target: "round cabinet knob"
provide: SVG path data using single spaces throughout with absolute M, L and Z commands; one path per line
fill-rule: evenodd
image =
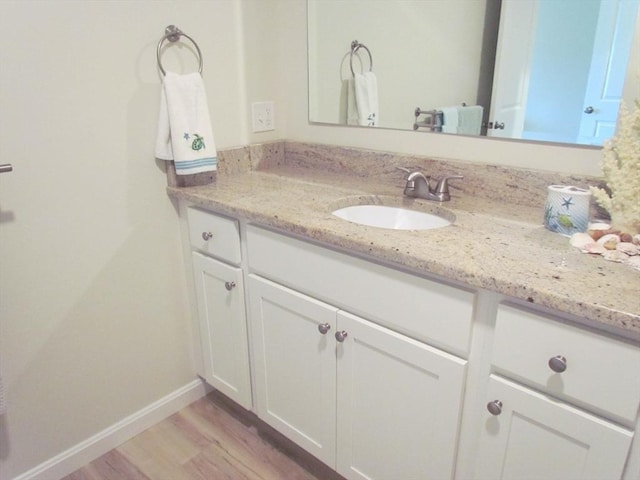
M 326 323 L 324 323 L 317 326 L 320 333 L 324 335 L 325 334 L 331 329 L 330 324 Z
M 211 239 L 213 236 L 214 235 L 210 232 L 203 232 L 202 235 L 203 240 L 207 241 Z
M 588 106 L 584 109 L 584 113 L 588 114 L 592 114 L 594 112 L 594 108 L 592 106 Z
M 236 283 L 232 281 L 230 282 L 225 282 L 225 288 L 229 291 L 236 287 Z
M 344 341 L 348 335 L 346 331 L 342 330 L 335 333 L 335 337 L 338 342 L 344 342 Z
M 490 402 L 487 404 L 487 409 L 491 414 L 495 416 L 500 415 L 502 411 L 503 403 L 499 400 L 495 400 Z
M 561 355 L 556 356 L 549 359 L 548 364 L 552 371 L 557 373 L 561 373 L 565 371 L 567 367 L 567 361 L 565 357 Z

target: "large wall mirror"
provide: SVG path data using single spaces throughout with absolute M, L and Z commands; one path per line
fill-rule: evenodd
M 377 101 L 375 128 L 384 128 L 480 135 L 535 141 L 598 146 L 613 135 L 626 77 L 638 82 L 638 77 L 626 75 L 635 32 L 638 24 L 640 0 L 308 0 L 309 122 L 341 125 L 358 124 L 351 113 L 354 103 L 354 89 L 360 88 L 353 78 L 373 73 L 378 86 L 364 91 Z

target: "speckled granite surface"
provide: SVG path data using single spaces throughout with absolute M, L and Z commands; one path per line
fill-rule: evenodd
M 172 196 L 215 211 L 355 253 L 368 256 L 415 271 L 439 276 L 579 317 L 635 339 L 640 339 L 640 272 L 629 267 L 580 253 L 569 245 L 568 239 L 548 231 L 541 225 L 547 184 L 568 182 L 575 185 L 593 180 L 573 177 L 559 178 L 547 172 L 525 171 L 421 159 L 412 162 L 437 178 L 444 174 L 463 173 L 466 177 L 451 190 L 452 200 L 441 204 L 403 197 L 403 174 L 394 167 L 405 164 L 408 158 L 385 154 L 368 154 L 347 149 L 330 149 L 334 162 L 327 162 L 325 149 L 319 146 L 285 142 L 271 144 L 249 156 L 244 169 L 234 169 L 233 174 L 219 174 L 213 184 L 187 187 L 168 186 L 168 192 Z M 352 224 L 330 214 L 337 207 L 371 202 L 389 205 L 400 205 L 429 212 L 444 209 L 457 217 L 453 225 L 441 229 L 421 231 L 397 231 Z M 515 186 L 504 186 L 505 178 L 512 178 Z

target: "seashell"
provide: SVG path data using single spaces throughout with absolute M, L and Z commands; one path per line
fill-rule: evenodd
M 583 248 L 583 246 L 594 242 L 593 238 L 589 234 L 585 233 L 574 233 L 570 238 L 570 242 L 571 246 L 581 249 Z
M 627 259 L 623 260 L 623 263 L 630 266 L 635 269 L 640 271 L 640 256 L 634 256 L 632 257 L 628 257 Z
M 628 255 L 620 251 L 616 250 L 609 250 L 605 252 L 602 255 L 605 260 L 616 262 L 621 262 L 628 259 L 629 257 Z
M 588 228 L 588 230 L 607 230 L 611 228 L 611 225 L 607 223 L 601 222 L 592 222 L 594 223 L 589 223 Z
M 580 249 L 582 253 L 597 254 L 602 254 L 608 251 L 604 246 L 599 244 L 595 242 L 587 244 L 580 248 Z
M 596 241 L 597 243 L 603 246 L 608 250 L 615 250 L 616 246 L 620 241 L 620 237 L 615 234 L 606 234 Z
M 594 240 L 597 240 L 603 236 L 605 231 L 609 230 L 611 227 L 608 223 L 590 223 L 588 227 L 587 232 Z
M 633 243 L 640 245 L 640 234 L 635 234 L 633 237 Z
M 640 254 L 640 247 L 637 246 L 632 243 L 628 242 L 621 242 L 616 245 L 616 250 L 624 253 L 628 255 L 632 256 Z
M 620 237 L 621 242 L 630 243 L 632 242 L 633 238 L 631 234 L 627 233 L 622 233 L 621 232 Z

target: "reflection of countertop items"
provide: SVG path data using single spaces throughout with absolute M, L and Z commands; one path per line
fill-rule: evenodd
M 450 133 L 454 134 L 458 133 L 458 110 L 463 107 L 457 106 L 449 106 L 447 107 L 443 107 L 439 109 L 443 112 L 443 122 L 442 133 Z
M 443 112 L 443 118 L 444 122 L 442 132 L 447 133 L 453 133 L 469 135 L 480 135 L 481 131 L 483 112 L 483 107 L 478 105 L 472 106 L 451 106 L 438 108 Z
M 371 175 L 334 173 L 324 165 L 316 169 L 293 164 L 274 166 L 265 170 L 218 176 L 217 181 L 212 185 L 180 188 L 168 187 L 169 195 L 222 213 L 360 255 L 364 255 L 417 272 L 439 276 L 474 287 L 497 292 L 536 305 L 546 307 L 591 321 L 596 325 L 636 339 L 640 338 L 640 272 L 621 265 L 592 258 L 571 247 L 567 238 L 548 231 L 542 224 L 543 208 L 511 204 L 468 194 L 451 185 L 452 200 L 443 204 L 402 197 L 402 176 L 387 161 L 384 174 Z M 444 228 L 422 231 L 396 231 L 358 225 L 330 215 L 333 209 L 356 203 L 365 203 L 372 200 L 382 204 L 399 205 L 433 211 L 443 207 L 456 215 L 455 224 Z M 466 182 L 470 173 L 464 172 Z

